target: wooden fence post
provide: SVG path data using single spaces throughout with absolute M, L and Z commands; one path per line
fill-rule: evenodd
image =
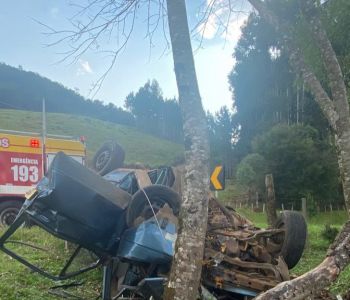
M 302 198 L 301 201 L 302 199 L 302 213 L 306 221 L 307 219 L 307 207 L 306 198 Z
M 267 174 L 265 178 L 265 183 L 267 191 L 267 198 L 266 209 L 268 225 L 271 227 L 276 223 L 277 218 L 276 209 L 276 205 L 274 187 L 273 178 L 272 174 Z

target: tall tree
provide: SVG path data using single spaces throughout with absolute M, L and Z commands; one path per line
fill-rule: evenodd
M 196 299 L 200 280 L 207 220 L 209 188 L 209 147 L 205 114 L 202 105 L 196 75 L 187 18 L 185 0 L 166 0 L 166 12 L 169 30 L 181 111 L 182 116 L 185 152 L 185 165 L 184 184 L 182 194 L 182 203 L 180 213 L 180 227 L 176 244 L 176 252 L 169 281 L 166 291 L 166 299 Z M 164 1 L 156 1 L 127 0 L 115 1 L 103 0 L 101 1 L 87 1 L 84 7 L 80 2 L 78 7 L 83 7 L 79 15 L 83 14 L 87 17 L 85 25 L 79 20 L 75 20 L 75 29 L 68 31 L 54 31 L 55 34 L 61 34 L 65 35 L 61 40 L 69 42 L 72 47 L 66 58 L 72 57 L 76 58 L 98 43 L 99 38 L 105 33 L 110 39 L 114 30 L 119 30 L 120 46 L 112 51 L 112 63 L 97 84 L 98 88 L 114 64 L 118 55 L 127 43 L 133 31 L 137 12 L 143 8 L 148 13 L 147 34 L 151 40 L 156 28 L 161 20 L 164 15 Z M 159 6 L 154 14 L 154 5 Z
M 180 105 L 182 112 L 185 146 L 185 158 L 186 162 L 185 169 L 184 188 L 182 192 L 182 202 L 180 214 L 181 226 L 176 244 L 176 252 L 173 262 L 171 272 L 164 299 L 196 299 L 198 295 L 198 289 L 201 276 L 203 252 L 207 225 L 209 186 L 209 144 L 207 134 L 207 127 L 205 114 L 202 105 L 196 75 L 187 18 L 185 0 L 167 0 L 168 18 L 174 63 L 176 77 L 179 94 Z
M 235 162 L 235 158 L 233 154 L 233 145 L 236 138 L 237 131 L 232 122 L 232 114 L 226 106 L 222 106 L 219 111 L 214 114 L 207 112 L 207 121 L 209 130 L 210 152 L 210 161 L 211 165 L 223 164 L 227 167 L 233 166 Z
M 349 106 L 346 87 L 341 69 L 335 52 L 320 19 L 320 5 L 318 1 L 312 0 L 301 1 L 301 0 L 291 1 L 297 4 L 292 17 L 286 18 L 281 18 L 287 13 L 288 7 L 282 7 L 273 1 L 249 0 L 249 1 L 262 17 L 275 27 L 279 31 L 283 34 L 283 46 L 290 59 L 290 63 L 301 76 L 313 94 L 323 113 L 327 119 L 334 133 L 336 142 L 338 149 L 338 158 L 340 171 L 343 184 L 344 198 L 348 213 L 350 216 L 350 123 Z M 329 88 L 330 92 L 322 85 L 321 81 L 316 75 L 311 66 L 307 64 L 302 48 L 298 44 L 294 25 L 298 20 L 303 22 L 311 38 L 319 49 L 328 80 L 327 85 Z
M 125 107 L 132 113 L 135 118 L 137 128 L 148 133 L 177 142 L 181 142 L 183 140 L 182 129 L 182 123 L 180 107 L 176 99 L 167 99 L 163 97 L 158 81 L 154 80 L 151 82 L 149 81 L 136 92 L 130 93 L 126 98 L 125 103 Z
M 134 118 L 130 113 L 118 107 L 111 103 L 105 105 L 102 101 L 96 100 L 86 99 L 75 91 L 71 90 L 56 82 L 54 82 L 33 72 L 26 71 L 21 67 L 15 68 L 0 62 L 0 108 L 15 109 L 20 109 L 34 111 L 42 111 L 42 99 L 46 98 L 46 110 L 49 112 L 66 113 L 78 115 L 83 115 L 107 121 L 125 125 L 134 126 Z
M 338 149 L 338 158 L 343 186 L 344 196 L 348 214 L 350 214 L 350 121 L 348 97 L 343 75 L 335 52 L 320 19 L 319 12 L 321 8 L 319 1 L 311 0 L 298 0 L 280 3 L 273 1 L 248 0 L 262 17 L 283 34 L 283 46 L 289 56 L 291 64 L 308 86 L 328 121 L 333 131 Z M 335 243 L 330 250 L 324 262 L 316 269 L 291 282 L 284 283 L 258 297 L 258 299 L 270 299 L 274 297 L 281 299 L 292 299 L 297 295 L 301 298 L 306 298 L 336 278 L 339 273 L 346 267 L 350 260 L 350 251 L 348 247 L 350 236 L 350 220 L 344 227 Z M 301 45 L 298 45 L 294 24 L 302 20 L 309 34 L 309 39 L 313 41 L 320 51 L 322 60 L 327 76 L 327 86 L 323 86 L 313 70 L 307 63 Z M 292 4 L 296 4 L 296 10 L 292 10 L 288 7 L 281 10 L 281 6 L 274 7 L 273 4 Z
M 234 56 L 236 60 L 235 66 L 229 77 L 230 84 L 234 93 L 234 105 L 236 112 L 233 118 L 234 126 L 239 127 L 239 139 L 235 146 L 235 154 L 240 159 L 251 151 L 251 142 L 255 136 L 267 131 L 277 124 L 309 124 L 317 128 L 321 135 L 328 139 L 329 131 L 329 125 L 310 94 L 292 72 L 286 53 L 281 48 L 281 44 L 278 39 L 278 35 L 271 25 L 253 12 L 242 30 L 242 35 L 235 49 Z
M 283 203 L 286 208 L 290 208 L 301 209 L 300 203 L 300 199 L 304 197 L 308 198 L 308 207 L 311 209 L 313 205 L 343 204 L 343 199 L 339 191 L 339 181 L 336 155 L 334 150 L 334 146 L 330 145 L 328 140 L 321 139 L 318 131 L 310 126 L 281 124 L 275 126 L 265 133 L 255 138 L 253 142 L 253 148 L 254 154 L 250 154 L 244 158 L 237 168 L 237 178 L 240 182 L 249 186 L 259 187 L 258 192 L 264 192 L 264 178 L 267 171 L 274 175 L 276 198 L 279 206 Z M 260 167 L 261 163 L 257 165 L 257 154 L 264 159 L 266 169 Z
M 185 183 L 181 213 L 182 220 L 177 245 L 177 249 L 167 291 L 167 299 L 196 299 L 199 282 L 207 216 L 208 194 L 208 158 L 209 148 L 206 133 L 205 115 L 202 108 L 196 77 L 187 20 L 185 0 L 167 0 L 167 13 L 177 82 L 184 125 L 186 168 Z M 302 77 L 311 90 L 334 131 L 339 149 L 339 164 L 342 173 L 345 201 L 350 214 L 350 121 L 348 99 L 342 73 L 336 56 L 318 16 L 319 2 L 312 0 L 277 1 L 269 0 L 248 0 L 261 16 L 273 25 L 278 31 L 283 32 L 283 45 L 289 55 L 291 63 Z M 126 39 L 122 46 L 127 42 L 134 27 L 136 9 L 144 2 L 135 0 L 111 1 L 104 1 L 93 1 L 89 4 L 104 3 L 100 13 L 105 15 L 101 18 L 105 22 L 96 27 L 94 22 L 97 18 L 90 16 L 85 26 L 78 22 L 77 27 L 77 33 L 73 32 L 68 38 L 73 42 L 78 43 L 78 47 L 72 50 L 72 55 L 79 55 L 94 45 L 102 31 L 107 31 L 108 35 L 118 21 L 125 24 L 129 16 L 133 18 L 128 30 L 122 25 L 122 34 Z M 289 15 L 295 16 L 301 11 L 307 18 L 307 25 L 310 30 L 310 35 L 320 49 L 329 80 L 330 93 L 328 93 L 310 67 L 305 61 L 302 50 L 298 45 L 293 31 L 295 18 L 290 22 Z M 273 5 L 280 4 L 298 3 L 298 10 L 281 10 Z M 235 0 L 227 0 L 228 8 L 232 7 L 229 3 Z M 211 1 L 210 3 L 220 2 L 221 9 L 223 1 Z M 115 51 L 115 57 L 120 52 L 120 48 Z M 343 268 L 347 263 L 343 263 L 338 269 Z M 344 262 L 348 262 L 350 254 L 346 260 L 342 256 Z M 334 259 L 338 258 L 343 252 L 338 254 Z M 149 1 L 144 1 L 149 4 L 155 2 Z

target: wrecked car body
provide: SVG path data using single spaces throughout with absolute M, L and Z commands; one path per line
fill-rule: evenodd
M 103 300 L 118 299 L 162 299 L 163 288 L 166 283 L 175 249 L 178 225 L 178 215 L 180 207 L 180 195 L 170 188 L 174 184 L 175 178 L 168 167 L 151 171 L 129 170 L 120 170 L 119 181 L 108 182 L 108 176 L 102 177 L 82 166 L 60 152 L 54 160 L 46 177 L 39 184 L 36 189 L 26 200 L 16 220 L 0 239 L 0 249 L 42 275 L 55 280 L 67 279 L 100 266 L 104 266 L 104 275 L 102 296 Z M 235 299 L 236 295 L 253 296 L 276 285 L 280 282 L 289 279 L 288 262 L 295 263 L 288 258 L 289 253 L 282 253 L 287 234 L 287 221 L 280 222 L 281 227 L 265 230 L 258 229 L 249 221 L 233 210 L 223 206 L 213 197 L 209 203 L 209 216 L 203 263 L 202 285 L 214 294 L 229 299 Z M 76 249 L 58 275 L 51 274 L 33 265 L 7 248 L 6 244 L 11 235 L 28 219 L 55 236 L 78 245 Z M 70 273 L 66 271 L 82 247 L 96 254 L 96 262 L 78 271 Z M 300 232 L 297 250 L 293 258 L 299 260 L 306 239 L 306 224 L 298 219 Z M 296 219 L 290 216 L 289 221 Z

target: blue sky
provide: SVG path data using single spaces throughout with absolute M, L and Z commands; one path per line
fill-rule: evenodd
M 65 0 L 12 0 L 2 2 L 0 13 L 0 35 L 2 42 L 0 49 L 0 61 L 13 66 L 21 65 L 24 69 L 38 73 L 73 89 L 77 89 L 85 97 L 92 96 L 90 92 L 93 83 L 97 81 L 109 65 L 109 58 L 104 55 L 89 51 L 84 54 L 74 63 L 68 62 L 56 63 L 64 57 L 60 53 L 68 50 L 68 45 L 64 43 L 51 47 L 44 46 L 56 40 L 56 37 L 45 35 L 46 29 L 34 20 L 38 20 L 56 29 L 67 29 L 71 28 L 68 18 L 72 16 L 76 10 Z M 177 96 L 176 84 L 171 53 L 169 49 L 163 54 L 166 44 L 161 31 L 154 36 L 154 46 L 150 50 L 149 41 L 145 36 L 143 17 L 141 12 L 132 37 L 124 50 L 119 54 L 115 66 L 108 75 L 95 98 L 122 106 L 128 93 L 135 91 L 149 79 L 157 79 L 166 97 L 172 97 Z M 216 19 L 210 19 L 206 28 L 204 42 L 202 48 L 195 52 L 195 59 L 198 79 L 204 108 L 212 112 L 216 111 L 223 105 L 232 106 L 232 97 L 227 80 L 227 76 L 234 64 L 232 53 L 240 34 L 240 27 L 243 23 L 246 16 L 242 14 L 234 18 L 230 24 L 229 33 L 225 38 L 217 32 Z M 192 5 L 189 9 L 191 23 L 195 25 L 197 8 Z M 107 41 L 101 41 L 100 47 L 105 48 L 113 46 Z M 197 44 L 194 40 L 193 46 L 195 49 Z M 84 3 L 84 1 L 75 1 L 75 3 Z

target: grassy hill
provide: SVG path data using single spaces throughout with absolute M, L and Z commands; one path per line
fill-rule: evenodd
M 153 136 L 142 133 L 133 128 L 108 122 L 104 122 L 99 120 L 87 117 L 57 113 L 47 113 L 47 132 L 50 134 L 57 134 L 75 136 L 85 136 L 87 140 L 87 147 L 88 159 L 90 160 L 97 149 L 102 145 L 105 140 L 112 139 L 117 141 L 124 149 L 126 153 L 126 163 L 133 163 L 137 162 L 153 166 L 157 166 L 166 164 L 170 164 L 182 156 L 183 148 L 181 145 L 157 138 Z M 41 113 L 25 111 L 0 109 L 0 129 L 36 132 L 40 132 L 42 127 L 41 122 Z

